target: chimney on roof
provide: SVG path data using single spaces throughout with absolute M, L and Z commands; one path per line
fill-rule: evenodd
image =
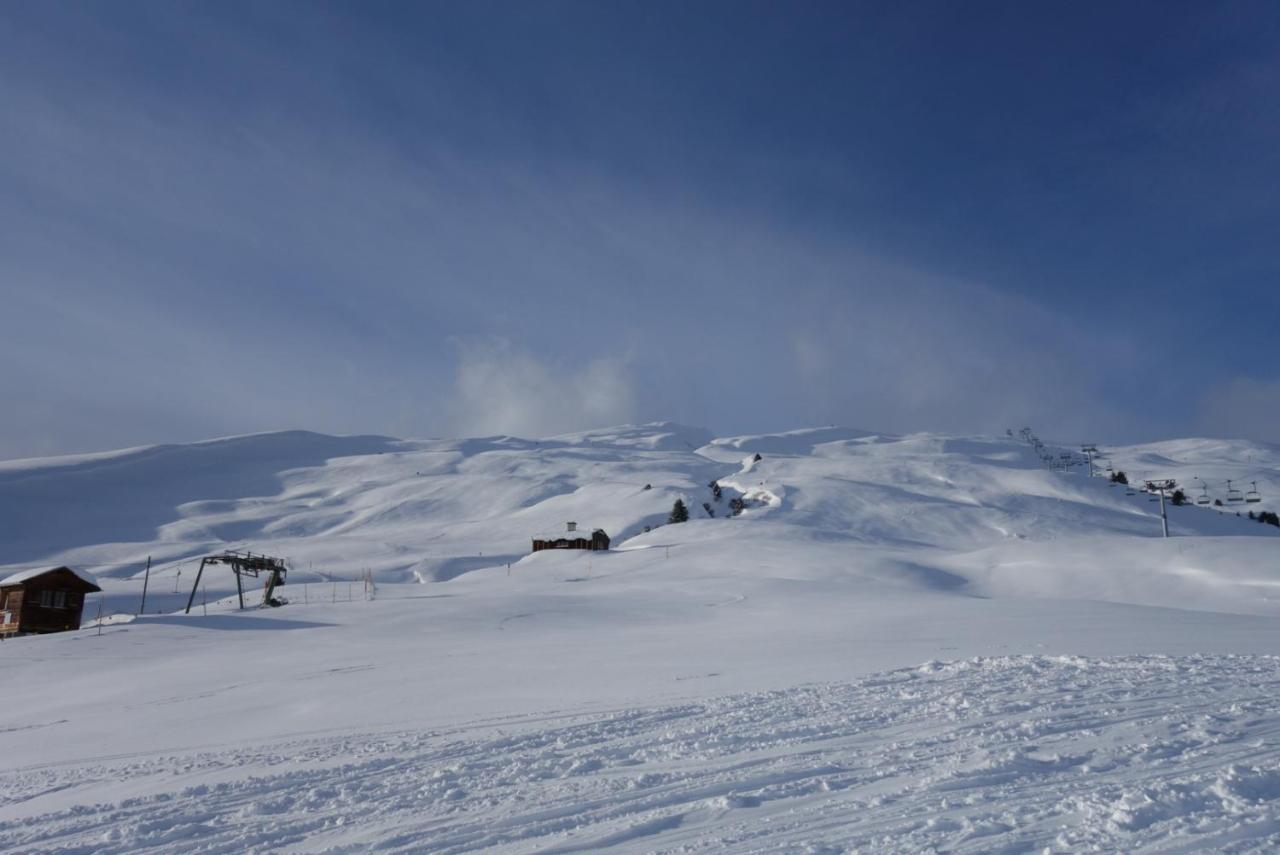
M 576 522 L 570 520 L 567 524 L 567 532 L 575 532 L 577 527 Z

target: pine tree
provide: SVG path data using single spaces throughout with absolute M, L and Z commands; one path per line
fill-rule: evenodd
M 677 499 L 674 504 L 668 519 L 668 523 L 683 523 L 689 519 L 688 511 L 685 505 L 681 499 Z

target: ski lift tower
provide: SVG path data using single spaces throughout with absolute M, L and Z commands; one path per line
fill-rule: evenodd
M 1094 456 L 1099 454 L 1098 448 L 1093 444 L 1081 446 L 1081 451 L 1085 454 L 1088 466 L 1088 474 L 1090 478 L 1094 477 Z
M 1165 495 L 1166 491 L 1173 491 L 1176 487 L 1176 482 L 1171 479 L 1164 479 L 1162 480 L 1149 480 L 1145 482 L 1147 491 L 1158 493 L 1159 497 L 1163 537 L 1166 538 L 1170 537 L 1165 500 Z
M 245 609 L 242 576 L 257 578 L 263 573 L 269 574 L 264 590 L 262 605 L 280 605 L 272 598 L 276 587 L 284 584 L 287 571 L 284 560 L 263 555 L 254 555 L 249 552 L 228 551 L 221 554 L 202 557 L 185 613 L 189 614 L 206 565 L 224 564 L 230 566 L 235 575 L 240 609 Z

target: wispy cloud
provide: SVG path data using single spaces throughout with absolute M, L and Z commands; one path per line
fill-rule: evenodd
M 879 429 L 990 430 L 1026 420 L 1083 432 L 1116 425 L 1097 387 L 1111 345 L 1032 303 L 874 257 L 839 235 L 808 233 L 782 222 L 581 170 L 542 174 L 533 163 L 495 162 L 440 151 L 427 158 L 398 155 L 354 130 L 316 149 L 304 143 L 304 126 L 275 126 L 268 143 L 209 138 L 181 121 L 157 125 L 138 104 L 125 99 L 42 116 L 45 142 L 0 144 L 48 205 L 37 223 L 12 206 L 0 214 L 9 226 L 0 272 L 7 301 L 22 308 L 0 320 L 0 357 L 21 368 L 0 383 L 16 406 L 0 451 L 43 452 L 293 426 L 341 432 L 546 434 L 634 419 L 672 418 L 731 431 L 779 428 L 814 422 L 848 422 Z M 94 411 L 92 424 L 55 415 Z
M 1088 328 L 1033 301 L 936 274 L 865 250 L 857 232 L 702 195 L 683 185 L 515 151 L 471 150 L 444 130 L 409 139 L 391 137 L 355 111 L 361 96 L 330 66 L 281 73 L 274 43 L 249 40 L 204 20 L 201 41 L 209 56 L 235 56 L 233 83 L 271 85 L 271 110 L 219 102 L 188 106 L 184 89 L 149 74 L 143 87 L 68 60 L 0 76 L 0 282 L 0 391 L 9 406 L 0 434 L 0 456 L 77 450 L 293 426 L 336 432 L 546 434 L 622 421 L 670 418 L 735 433 L 838 421 L 881 430 L 996 430 L 1028 421 L 1047 435 L 1127 436 L 1151 423 L 1128 414 L 1106 387 L 1118 364 L 1140 373 L 1143 357 L 1105 329 Z M 411 83 L 436 100 L 464 98 L 455 86 L 420 74 Z M 499 123 L 493 103 L 478 97 L 467 112 Z M 59 50 L 52 38 L 36 54 Z
M 449 406 L 449 424 L 453 432 L 462 435 L 508 434 L 537 437 L 548 436 L 577 429 L 628 423 L 636 418 L 635 394 L 624 359 L 616 357 L 584 358 L 554 362 L 519 349 L 505 339 L 492 337 L 460 343 L 455 390 Z

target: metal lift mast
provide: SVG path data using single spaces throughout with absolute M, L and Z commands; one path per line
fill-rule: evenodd
M 270 604 L 276 587 L 285 583 L 286 567 L 282 559 L 245 552 L 228 551 L 221 554 L 202 557 L 185 613 L 189 614 L 206 565 L 226 564 L 230 566 L 236 578 L 239 607 L 244 610 L 244 593 L 242 579 L 243 575 L 258 579 L 261 573 L 269 573 L 269 578 L 265 587 L 262 604 Z
M 1150 480 L 1146 481 L 1146 490 L 1153 492 L 1158 492 L 1159 498 L 1163 537 L 1168 539 L 1169 535 L 1168 521 L 1165 500 L 1165 495 L 1166 491 L 1172 491 L 1176 489 L 1176 482 L 1171 479 L 1164 479 L 1160 480 Z
M 1094 457 L 1100 453 L 1096 445 L 1090 444 L 1081 447 L 1081 450 L 1086 456 L 1088 468 L 1088 475 L 1090 478 L 1094 477 Z

